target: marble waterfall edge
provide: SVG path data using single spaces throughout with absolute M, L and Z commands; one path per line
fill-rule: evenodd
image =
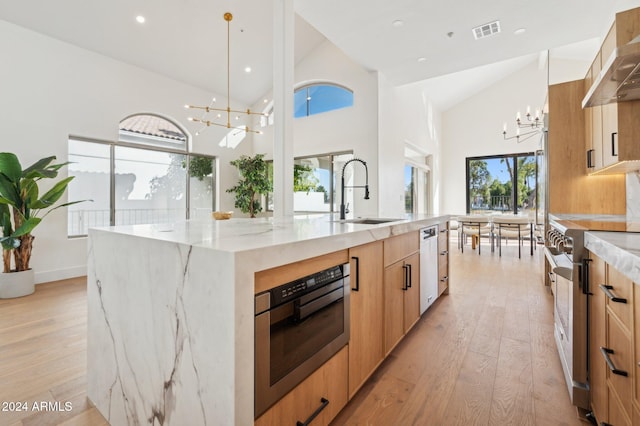
M 153 240 L 91 230 L 89 241 L 88 284 L 88 396 L 107 420 L 114 425 L 152 424 L 175 425 L 230 425 L 235 423 L 234 354 L 234 301 L 221 296 L 221 286 L 233 286 L 233 259 L 231 255 L 201 248 L 185 244 Z M 232 287 L 225 294 L 234 294 Z

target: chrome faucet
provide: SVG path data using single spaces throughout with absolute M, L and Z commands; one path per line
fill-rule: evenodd
M 368 174 L 368 170 L 366 162 L 357 158 L 355 158 L 348 161 L 344 164 L 342 169 L 341 184 L 341 195 L 340 216 L 340 220 L 344 220 L 346 211 L 345 204 L 345 188 L 365 188 L 365 194 L 364 199 L 367 200 L 369 199 Z M 364 165 L 366 174 L 366 181 L 364 186 L 345 186 L 344 175 L 345 169 L 348 164 L 355 161 L 359 162 Z

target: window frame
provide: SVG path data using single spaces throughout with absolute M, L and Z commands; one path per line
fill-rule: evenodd
M 470 173 L 470 161 L 496 160 L 505 159 L 513 160 L 513 176 L 511 180 L 512 188 L 511 199 L 512 207 L 509 212 L 513 214 L 518 214 L 518 206 L 516 201 L 518 198 L 518 187 L 517 183 L 518 175 L 518 158 L 523 157 L 533 157 L 535 166 L 535 185 L 536 201 L 533 210 L 538 210 L 540 203 L 539 175 L 540 171 L 538 161 L 539 152 L 530 152 L 514 153 L 494 155 L 473 157 L 465 157 L 465 174 L 466 214 L 471 214 L 470 189 L 469 183 Z
M 353 107 L 355 100 L 355 95 L 353 90 L 343 85 L 336 83 L 324 81 L 317 81 L 319 82 L 306 83 L 294 88 L 294 117 L 295 119 L 307 117 L 346 108 Z M 314 99 L 309 94 L 309 88 L 325 86 L 339 89 L 350 94 L 351 98 L 350 97 L 351 103 L 348 105 L 343 105 L 317 112 L 311 112 L 310 102 Z M 295 99 L 297 94 L 305 90 L 305 96 L 306 114 L 302 115 L 296 116 L 295 105 Z
M 131 139 L 123 141 L 122 140 L 114 141 L 91 138 L 70 134 L 67 139 L 67 150 L 70 141 L 82 142 L 105 145 L 109 146 L 109 226 L 115 226 L 116 214 L 116 201 L 115 197 L 116 179 L 115 172 L 116 160 L 115 151 L 117 147 L 131 148 L 171 154 L 175 154 L 184 155 L 186 160 L 185 177 L 186 181 L 185 192 L 185 219 L 190 219 L 191 215 L 191 202 L 190 165 L 192 157 L 202 157 L 211 159 L 214 163 L 213 171 L 214 177 L 214 185 L 212 189 L 212 209 L 214 209 L 218 201 L 219 192 L 218 189 L 218 182 L 215 178 L 218 165 L 218 157 L 212 155 L 196 153 L 189 150 L 191 136 L 181 125 L 161 115 L 152 113 L 138 113 L 126 117 L 120 122 L 137 115 L 148 115 L 158 117 L 169 122 L 178 128 L 185 136 L 185 140 L 181 147 L 177 144 L 173 147 L 167 143 L 160 140 L 155 144 L 140 142 L 141 143 L 132 142 Z M 69 227 L 67 230 L 67 238 L 83 238 L 88 236 L 85 234 L 69 235 Z M 150 139 L 159 139 L 159 138 L 151 136 Z

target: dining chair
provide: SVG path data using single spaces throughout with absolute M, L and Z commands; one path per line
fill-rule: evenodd
M 497 241 L 499 246 L 499 255 L 501 256 L 502 239 L 504 238 L 508 241 L 509 238 L 516 239 L 518 243 L 518 248 L 519 258 L 521 258 L 521 249 L 525 238 L 528 238 L 530 242 L 530 252 L 533 257 L 533 229 L 530 218 L 523 216 L 514 216 L 501 215 L 493 218 L 493 227 L 494 241 L 497 237 Z
M 460 247 L 463 253 L 464 251 L 464 238 L 467 236 L 471 236 L 472 240 L 472 248 L 474 245 L 474 239 L 477 239 L 478 250 L 478 254 L 481 255 L 481 237 L 486 236 L 492 239 L 492 225 L 490 216 L 478 215 L 467 215 L 465 216 L 459 216 L 458 221 L 461 232 L 462 239 Z M 493 249 L 493 244 L 491 241 L 491 245 Z

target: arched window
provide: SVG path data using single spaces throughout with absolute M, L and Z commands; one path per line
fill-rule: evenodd
M 294 95 L 294 118 L 303 117 L 343 108 L 353 106 L 353 91 L 339 85 L 327 83 L 316 83 L 303 86 L 295 90 Z

